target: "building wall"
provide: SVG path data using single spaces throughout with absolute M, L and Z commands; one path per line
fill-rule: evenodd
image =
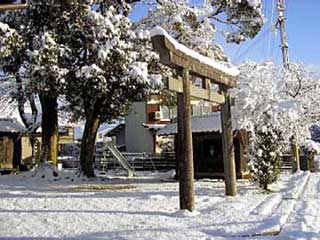
M 14 142 L 12 138 L 10 137 L 5 136 L 1 136 L 0 139 L 0 169 L 12 169 L 13 167 L 13 162 L 14 146 Z
M 125 134 L 125 127 L 122 127 L 117 134 L 116 139 L 116 145 L 119 146 L 125 146 L 126 141 Z
M 59 133 L 59 144 L 70 144 L 74 143 L 74 128 L 70 126 L 66 126 L 64 127 L 66 131 L 63 133 Z
M 22 136 L 21 139 L 22 150 L 21 159 L 21 163 L 24 165 L 33 164 L 32 155 L 32 148 L 29 137 L 27 136 Z M 65 144 L 72 144 L 75 142 L 74 139 L 74 128 L 72 127 L 67 126 L 66 128 L 66 132 L 62 133 L 59 133 L 59 140 L 58 144 L 60 149 L 60 145 Z M 37 133 L 36 137 L 35 135 L 36 140 L 36 144 L 35 146 L 36 150 L 36 154 L 39 153 L 42 140 L 41 139 L 41 133 Z
M 150 131 L 142 125 L 148 121 L 147 116 L 147 102 L 134 102 L 128 115 L 125 119 L 126 128 L 125 126 L 125 132 L 126 148 L 127 152 L 154 152 L 154 139 Z
M 18 133 L 0 133 L 0 169 L 2 169 L 11 170 L 19 167 L 20 166 L 21 154 L 21 138 L 20 138 Z
M 22 164 L 32 164 L 32 147 L 30 142 L 29 137 L 25 136 L 23 136 L 21 140 L 22 142 Z

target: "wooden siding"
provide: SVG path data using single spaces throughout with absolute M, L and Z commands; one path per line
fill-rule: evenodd
M 9 134 L 0 134 L 0 169 L 4 169 L 9 170 L 17 168 L 20 166 L 21 156 L 21 139 L 19 135 L 20 134 L 13 134 L 7 133 Z

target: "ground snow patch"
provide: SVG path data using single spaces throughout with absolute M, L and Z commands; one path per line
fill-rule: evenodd
M 279 194 L 273 194 L 269 196 L 268 196 L 250 213 L 257 215 L 266 216 L 271 215 L 280 203 L 281 203 L 282 199 L 282 195 L 278 193 Z
M 197 216 L 201 213 L 197 211 L 195 211 L 195 210 L 191 212 L 192 211 L 186 210 L 179 210 L 175 212 L 171 215 L 174 217 L 180 218 L 191 217 Z
M 40 163 L 39 165 L 34 167 L 31 171 L 26 172 L 22 172 L 22 173 L 17 175 L 17 178 L 19 178 L 23 179 L 27 181 L 40 181 L 55 182 L 59 181 L 72 182 L 79 182 L 88 181 L 88 178 L 79 176 L 76 171 L 68 171 L 61 169 L 60 171 L 54 164 L 48 163 Z

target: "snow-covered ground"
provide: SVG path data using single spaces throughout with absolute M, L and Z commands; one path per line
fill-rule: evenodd
M 243 180 L 238 181 L 239 195 L 236 197 L 224 197 L 224 182 L 216 180 L 203 180 L 195 182 L 196 196 L 196 211 L 192 213 L 179 211 L 178 190 L 178 183 L 168 179 L 173 173 L 145 173 L 131 179 L 120 177 L 109 177 L 105 176 L 96 181 L 74 180 L 70 174 L 57 181 L 49 182 L 36 175 L 0 176 L 0 239 L 117 239 L 121 240 L 154 239 L 237 239 L 252 235 L 267 234 L 277 232 L 295 205 L 295 193 L 301 192 L 301 183 L 306 182 L 309 173 L 299 173 L 295 175 L 284 175 L 278 183 L 273 186 L 274 194 L 263 194 L 251 181 Z M 312 225 L 308 225 L 308 220 L 317 221 L 320 215 L 320 200 L 315 198 L 320 186 L 319 175 L 312 175 L 310 183 L 302 201 L 296 205 L 297 211 L 306 212 L 306 216 L 289 216 L 289 224 L 284 227 L 283 236 L 295 236 L 295 228 L 305 229 L 305 235 L 319 237 L 319 232 L 315 232 L 316 222 Z M 296 220 L 307 220 L 299 226 L 295 225 Z
M 309 181 L 305 190 L 302 195 L 300 200 L 297 202 L 296 206 L 290 215 L 288 221 L 287 221 L 277 239 L 320 239 L 320 200 L 319 196 L 320 192 L 320 174 L 311 174 Z

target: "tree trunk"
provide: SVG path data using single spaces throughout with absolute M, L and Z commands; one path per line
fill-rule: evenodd
M 98 115 L 99 104 L 96 102 L 92 110 L 86 120 L 85 127 L 82 138 L 80 156 L 80 163 L 81 171 L 85 176 L 90 177 L 95 177 L 93 166 L 95 150 L 95 144 L 97 132 L 101 122 L 99 114 Z
M 32 150 L 32 161 L 35 162 L 35 143 L 36 139 L 35 135 L 38 128 L 37 121 L 38 114 L 38 110 L 35 102 L 34 95 L 35 94 L 30 94 L 28 97 L 29 102 L 30 104 L 32 115 L 32 120 L 31 118 L 32 124 L 31 122 L 28 128 L 29 130 L 29 139 L 31 144 Z
M 58 149 L 58 127 L 57 98 L 44 95 L 40 93 L 40 101 L 42 109 L 42 138 L 41 153 L 40 162 L 50 162 L 57 165 Z

